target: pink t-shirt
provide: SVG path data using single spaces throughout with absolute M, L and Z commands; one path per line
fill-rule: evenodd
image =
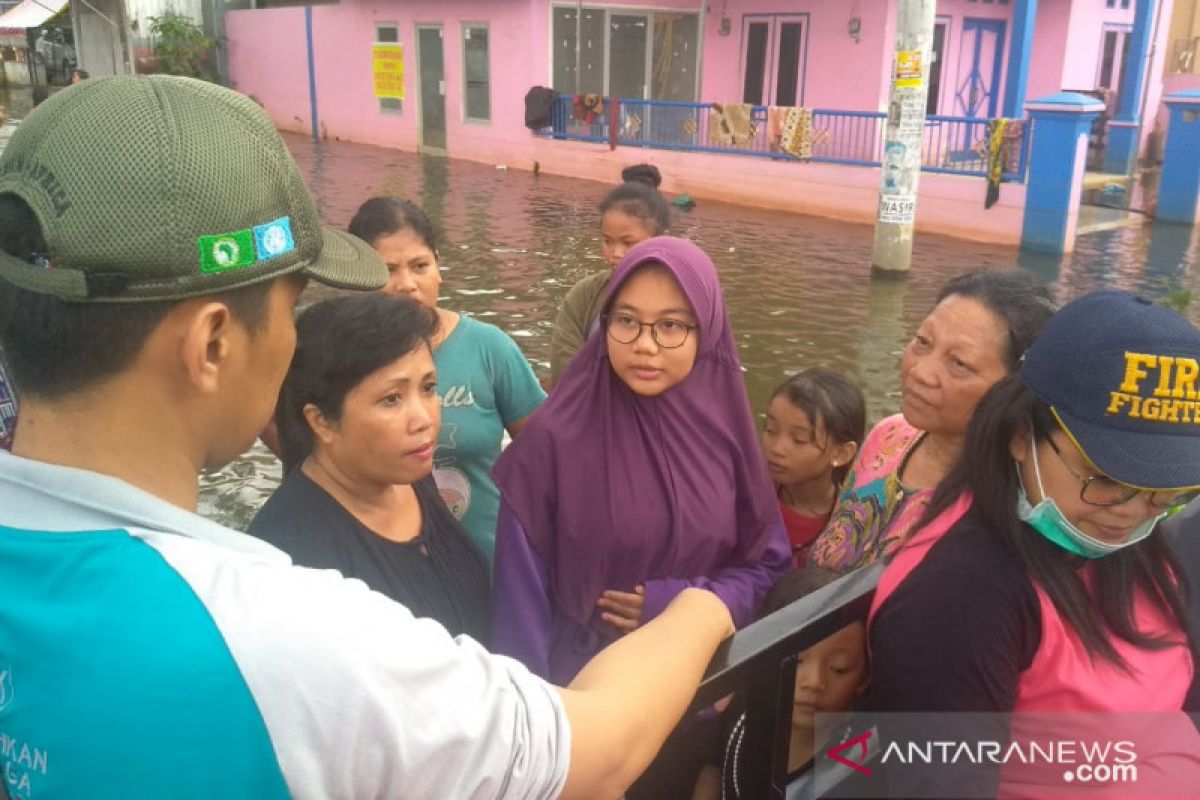
M 999 609 L 988 619 L 962 619 L 958 631 L 979 630 L 981 626 L 1011 635 L 1014 624 L 1026 628 L 1026 634 L 1012 638 L 1030 642 L 1032 657 L 1016 678 L 1014 706 L 1006 711 L 1037 716 L 1017 718 L 1011 730 L 1012 741 L 1081 740 L 1128 740 L 1135 744 L 1139 776 L 1136 785 L 1103 797 L 1177 797 L 1180 785 L 1200 787 L 1200 734 L 1181 709 L 1194 675 L 1194 663 L 1184 635 L 1174 620 L 1164 615 L 1143 591 L 1135 595 L 1134 614 L 1139 631 L 1175 642 L 1160 650 L 1143 649 L 1114 636 L 1111 643 L 1130 667 L 1129 673 L 1104 659 L 1091 657 L 1079 636 L 1060 614 L 1044 589 L 1030 577 L 1033 602 L 1026 604 L 1029 613 Z M 897 552 L 880 579 L 867 624 L 897 625 L 883 639 L 891 655 L 875 665 L 878 670 L 916 668 L 917 660 L 895 655 L 899 630 L 928 628 L 928 608 L 920 603 L 880 610 L 903 586 L 909 598 L 937 596 L 943 614 L 960 614 L 977 597 L 1013 598 L 1014 593 L 996 590 L 995 580 L 1019 580 L 1019 574 L 997 559 L 1008 560 L 1005 551 L 981 552 L 974 542 L 989 543 L 987 537 L 942 553 L 935 569 L 916 570 L 947 533 L 969 508 L 970 498 L 962 497 L 931 525 L 918 531 Z M 1046 792 L 1061 783 L 1062 769 L 1009 764 L 1001 773 L 1001 797 L 1081 796 Z M 946 705 L 929 711 L 968 710 L 978 698 L 948 696 L 957 690 L 940 688 L 931 696 L 925 686 L 918 694 Z M 967 636 L 942 633 L 931 641 L 915 643 L 943 654 L 948 647 L 973 648 Z M 883 704 L 891 710 L 924 704 L 903 699 L 908 690 L 893 690 Z M 952 660 L 955 669 L 983 670 L 986 664 L 961 651 Z M 1095 562 L 1082 565 L 1081 579 L 1090 589 Z M 962 575 L 969 588 L 951 587 L 951 575 Z M 980 534 L 977 521 L 968 520 L 972 535 Z M 905 584 L 909 580 L 923 582 L 923 588 Z M 956 552 L 953 565 L 947 560 L 949 552 Z M 871 629 L 872 642 L 882 632 Z

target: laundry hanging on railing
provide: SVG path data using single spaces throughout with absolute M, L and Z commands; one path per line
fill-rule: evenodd
M 753 107 L 748 104 L 725 104 L 713 103 L 709 111 L 708 135 L 710 144 L 721 147 L 745 147 L 755 135 L 756 127 L 751 117 Z
M 574 95 L 572 106 L 572 114 L 573 118 L 586 124 L 593 124 L 598 117 L 603 118 L 605 108 L 602 95 L 597 94 Z
M 790 107 L 772 106 L 767 109 L 766 138 L 767 148 L 772 152 L 778 152 L 782 150 L 781 143 L 783 127 Z
M 1006 132 L 1009 126 L 1013 121 L 1006 119 L 993 119 L 988 121 L 987 146 L 987 159 L 988 163 L 987 182 L 987 187 L 985 199 L 985 209 L 989 209 L 1000 199 L 1000 185 L 1005 166 L 1007 153 L 1006 142 Z
M 812 155 L 813 131 L 813 114 L 811 109 L 805 108 L 788 108 L 783 123 L 780 144 L 783 151 L 799 159 L 811 159 Z

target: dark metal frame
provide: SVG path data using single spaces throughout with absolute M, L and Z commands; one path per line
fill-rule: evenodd
M 877 564 L 852 573 L 736 633 L 721 646 L 710 665 L 689 713 L 696 713 L 732 693 L 743 693 L 748 714 L 743 745 L 743 797 L 783 799 L 786 791 L 788 746 L 797 654 L 854 621 L 866 621 L 883 565 Z

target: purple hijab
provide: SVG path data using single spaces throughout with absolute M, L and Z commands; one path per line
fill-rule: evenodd
M 576 622 L 610 634 L 594 604 L 604 590 L 630 591 L 644 581 L 660 578 L 691 578 L 758 561 L 766 548 L 772 528 L 779 525 L 778 503 L 762 456 L 715 266 L 699 247 L 679 238 L 657 237 L 632 247 L 616 268 L 604 299 L 605 309 L 635 269 L 652 262 L 665 266 L 677 281 L 695 313 L 699 346 L 693 369 L 681 383 L 655 398 L 638 396 L 610 369 L 604 325 L 598 325 L 565 371 L 555 389 L 498 461 L 491 475 L 548 571 L 550 589 L 565 614 Z

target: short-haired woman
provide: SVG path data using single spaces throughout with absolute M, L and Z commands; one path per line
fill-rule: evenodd
M 431 475 L 440 422 L 436 375 L 430 345 L 436 323 L 430 310 L 411 299 L 376 294 L 341 297 L 316 304 L 305 311 L 297 321 L 297 345 L 276 413 L 286 473 L 283 483 L 251 522 L 249 532 L 276 545 L 302 566 L 336 569 L 407 606 L 414 614 L 438 620 L 451 634 L 465 633 L 482 642 L 488 641 L 489 573 L 484 557 L 443 503 Z

